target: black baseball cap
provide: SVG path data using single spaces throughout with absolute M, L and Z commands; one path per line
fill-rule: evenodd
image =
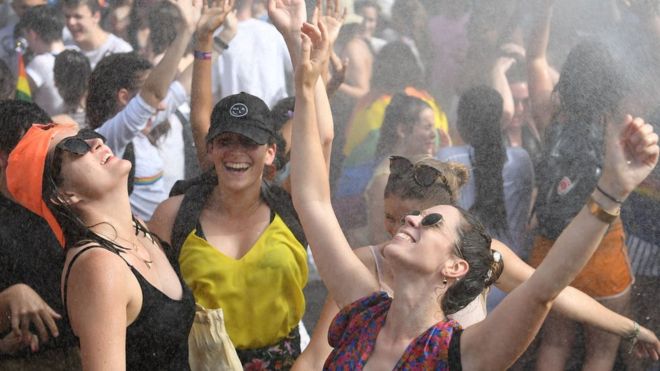
M 263 100 L 255 96 L 242 92 L 241 93 L 225 97 L 216 104 L 211 115 L 211 125 L 206 140 L 210 141 L 220 134 L 227 132 L 240 134 L 248 138 L 261 145 L 267 144 L 270 138 L 274 136 L 274 129 L 272 120 L 270 110 Z

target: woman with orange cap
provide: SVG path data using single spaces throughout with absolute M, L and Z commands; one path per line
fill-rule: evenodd
M 40 125 L 34 124 L 11 153 L 7 171 L 8 189 L 18 203 L 46 219 L 59 241 L 68 250 L 62 284 L 63 304 L 72 328 L 80 343 L 83 369 L 188 369 L 188 352 L 187 341 L 195 310 L 192 295 L 181 279 L 176 267 L 166 254 L 165 245 L 131 214 L 127 181 L 131 163 L 114 156 L 101 135 L 91 130 L 78 131 L 76 127 L 65 125 Z

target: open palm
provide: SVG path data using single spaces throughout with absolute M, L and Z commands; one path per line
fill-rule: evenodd
M 268 13 L 272 22 L 278 30 L 283 33 L 286 33 L 290 31 L 298 31 L 303 23 L 306 19 L 306 6 L 304 0 L 268 0 Z

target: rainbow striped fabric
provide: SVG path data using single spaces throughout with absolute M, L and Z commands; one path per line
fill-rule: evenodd
M 18 52 L 18 75 L 16 89 L 16 99 L 26 101 L 32 101 L 31 92 L 26 71 L 24 62 L 23 53 Z

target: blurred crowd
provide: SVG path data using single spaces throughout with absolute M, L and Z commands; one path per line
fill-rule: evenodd
M 103 308 L 82 298 L 86 290 L 103 290 L 86 247 L 70 243 L 100 239 L 104 248 L 119 256 L 169 298 L 189 294 L 198 305 L 192 333 L 201 314 L 220 307 L 232 351 L 225 369 L 316 369 L 323 365 L 311 353 L 325 360 L 329 323 L 341 307 L 322 315 L 316 329 L 305 329 L 302 319 L 305 308 L 304 288 L 314 264 L 303 229 L 292 202 L 291 149 L 299 105 L 300 31 L 289 5 L 301 0 L 219 0 L 190 5 L 183 0 L 0 0 L 0 291 L 0 369 L 80 369 L 79 346 L 90 370 L 99 365 L 85 359 L 85 350 L 113 344 L 83 340 L 95 327 L 86 327 L 84 307 Z M 625 121 L 626 114 L 641 118 L 660 132 L 660 0 L 326 0 L 320 7 L 310 0 L 303 4 L 309 21 L 317 6 L 331 46 L 314 98 L 333 209 L 351 247 L 371 246 L 363 252 L 380 276 L 377 247 L 391 238 L 412 210 L 439 204 L 455 205 L 472 213 L 492 237 L 506 246 L 503 277 L 481 297 L 479 322 L 531 273 L 544 259 L 595 190 L 621 208 L 592 257 L 570 286 L 587 294 L 574 305 L 613 316 L 610 328 L 571 308 L 550 312 L 540 333 L 513 369 L 657 370 L 659 363 L 628 355 L 629 335 L 660 333 L 660 171 L 656 169 L 623 200 L 598 183 L 606 165 L 607 123 Z M 115 202 L 117 216 L 130 211 L 129 229 L 97 216 L 93 210 L 114 210 L 101 194 L 114 194 L 112 178 L 123 179 L 120 169 L 111 176 L 83 167 L 84 179 L 59 160 L 58 174 L 51 174 L 53 145 L 45 153 L 12 152 L 33 123 L 66 125 L 80 142 L 56 148 L 81 155 L 94 151 L 90 141 L 101 139 L 112 152 L 100 164 L 110 164 L 113 157 L 127 163 L 129 210 Z M 147 302 L 168 310 L 139 280 L 122 287 L 129 295 L 120 328 L 139 320 Z M 126 362 L 158 370 L 164 364 L 127 357 Z M 138 326 L 153 327 L 168 336 L 166 323 L 143 321 Z M 124 271 L 104 262 L 106 279 Z M 507 274 L 509 253 L 520 257 L 510 267 L 526 266 Z M 38 202 L 21 195 L 38 186 Z M 175 253 L 157 254 L 162 239 Z M 194 310 L 170 308 L 175 313 L 187 313 L 191 324 Z M 79 254 L 86 269 L 71 269 Z M 235 147 L 244 149 L 248 155 L 228 153 Z M 406 184 L 397 172 L 411 172 Z M 69 186 L 83 194 L 63 192 Z M 238 124 L 249 119 L 249 129 Z

